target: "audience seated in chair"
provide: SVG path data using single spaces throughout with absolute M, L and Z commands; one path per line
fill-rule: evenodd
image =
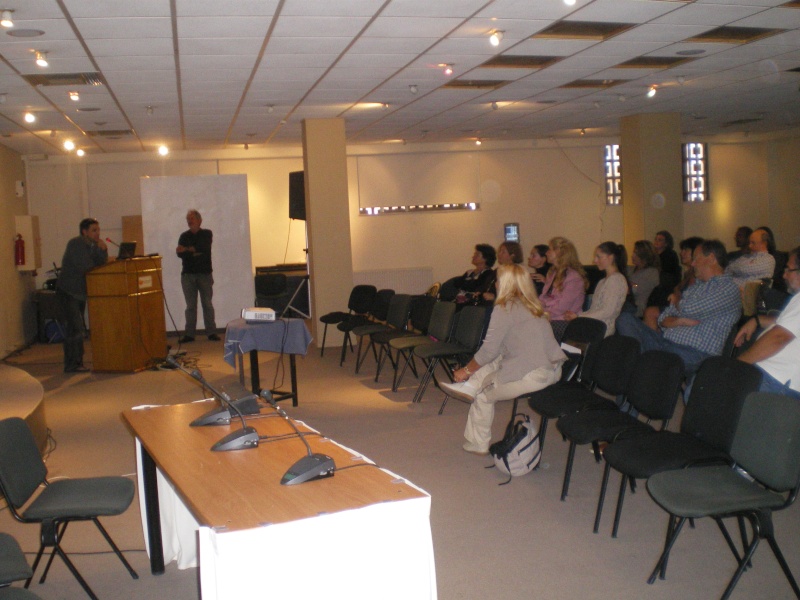
M 627 279 L 620 269 L 624 268 L 627 262 L 627 254 L 624 246 L 610 241 L 601 244 L 595 249 L 594 258 L 594 263 L 600 271 L 605 272 L 605 277 L 598 283 L 593 295 L 592 303 L 589 309 L 579 314 L 568 310 L 563 317 L 568 322 L 580 316 L 599 320 L 605 323 L 607 336 L 613 334 L 615 330 L 615 322 L 626 300 L 629 288 Z
M 775 258 L 768 252 L 770 236 L 764 229 L 757 229 L 750 235 L 749 244 L 749 253 L 744 255 L 732 262 L 726 267 L 725 272 L 732 277 L 741 290 L 748 281 L 772 278 L 775 270 Z
M 631 258 L 632 266 L 628 267 L 627 273 L 636 310 L 636 316 L 642 318 L 652 292 L 660 283 L 660 260 L 652 243 L 647 240 L 640 240 L 635 242 Z
M 762 391 L 785 394 L 800 399 L 800 246 L 790 252 L 788 262 L 784 272 L 784 279 L 793 296 L 779 316 L 769 315 L 756 315 L 747 321 L 738 332 L 734 344 L 740 346 L 752 337 L 759 327 L 767 328 L 765 332 L 743 353 L 738 357 L 741 361 L 756 365 L 764 374 L 760 389 Z
M 680 241 L 680 260 L 684 270 L 683 278 L 676 286 L 670 287 L 660 284 L 651 293 L 647 306 L 642 317 L 644 322 L 653 330 L 658 330 L 658 319 L 663 309 L 670 305 L 677 304 L 682 294 L 696 280 L 692 264 L 694 249 L 704 241 L 702 237 L 693 236 Z
M 492 304 L 483 299 L 483 294 L 487 292 L 492 288 L 495 278 L 495 273 L 492 268 L 496 261 L 496 253 L 493 247 L 487 244 L 477 244 L 471 260 L 474 267 L 452 283 L 458 291 L 455 297 L 455 302 L 460 305 L 472 304 L 477 305 Z
M 728 254 L 719 240 L 706 240 L 695 249 L 693 263 L 697 281 L 686 290 L 677 305 L 668 307 L 659 318 L 660 331 L 654 331 L 630 313 L 622 313 L 616 323 L 617 333 L 638 339 L 643 351 L 658 349 L 676 353 L 683 359 L 686 375 L 693 374 L 704 359 L 721 353 L 726 339 L 741 314 L 741 301 L 739 289 L 730 277 L 724 273 Z
M 539 300 L 548 315 L 557 341 L 561 340 L 567 325 L 564 315 L 568 310 L 576 314 L 582 310 L 588 283 L 586 275 L 578 257 L 577 251 L 573 243 L 564 237 L 555 237 L 550 240 L 546 258 L 552 265 L 547 274 Z

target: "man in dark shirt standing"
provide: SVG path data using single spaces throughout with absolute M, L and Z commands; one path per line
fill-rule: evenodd
M 64 372 L 69 373 L 90 371 L 83 365 L 84 343 L 84 323 L 83 319 L 87 298 L 86 273 L 95 267 L 106 263 L 108 259 L 107 245 L 100 237 L 100 229 L 98 220 L 91 218 L 81 220 L 79 227 L 80 235 L 71 239 L 68 243 L 63 256 L 56 287 L 56 295 L 65 317 L 66 330 L 64 336 Z
M 221 338 L 216 334 L 215 311 L 212 303 L 213 291 L 212 260 L 211 253 L 213 234 L 211 230 L 201 229 L 202 217 L 196 209 L 192 209 L 187 212 L 186 218 L 189 229 L 180 235 L 176 253 L 182 260 L 181 284 L 186 302 L 184 335 L 178 342 L 183 343 L 193 342 L 196 334 L 197 310 L 197 297 L 199 292 L 205 328 L 209 340 L 217 341 Z

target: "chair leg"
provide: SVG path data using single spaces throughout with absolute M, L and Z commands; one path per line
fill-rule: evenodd
M 136 580 L 139 576 L 125 558 L 105 529 L 101 524 L 97 518 L 93 518 L 92 520 L 106 540 L 109 545 L 128 571 L 132 578 Z
M 619 523 L 621 519 L 621 514 L 629 477 L 623 473 L 616 507 L 615 516 L 612 532 L 612 538 L 616 538 L 618 533 Z
M 61 549 L 59 545 L 55 545 L 55 550 L 75 578 L 87 594 L 92 600 L 98 600 L 98 598 L 77 570 L 73 563 Z
M 753 538 L 749 546 L 744 549 L 744 555 L 742 559 L 739 563 L 738 567 L 721 598 L 721 600 L 727 600 L 750 562 L 756 550 L 762 536 L 766 537 L 766 534 L 761 532 L 759 524 L 759 518 L 755 515 L 747 515 L 753 528 Z M 798 594 L 797 589 L 794 593 Z
M 438 412 L 438 415 L 442 415 L 445 407 L 447 404 L 449 400 L 450 396 L 445 393 L 443 401 Z
M 543 415 L 541 415 L 539 433 L 540 453 L 542 453 L 544 448 L 545 440 L 549 419 Z M 538 470 L 542 464 L 541 459 L 534 470 Z
M 653 571 L 647 581 L 649 584 L 653 584 L 658 576 L 661 580 L 665 578 L 666 566 L 670 551 L 680 532 L 686 520 L 685 518 L 677 518 L 670 514 L 667 534 L 664 549 Z
M 776 558 L 792 588 L 797 598 L 800 598 L 800 588 L 797 583 L 775 539 L 774 534 L 764 536 L 767 540 Z
M 601 486 L 599 494 L 593 531 L 595 534 L 598 533 L 604 502 L 608 482 L 610 473 L 610 464 L 606 461 L 601 483 Z
M 421 402 L 422 397 L 424 394 L 432 376 L 435 368 L 439 360 L 438 358 L 434 358 L 429 363 L 421 379 L 412 402 L 416 403 Z
M 350 343 L 352 351 L 352 341 L 351 343 L 349 332 L 344 332 L 344 336 L 342 342 L 341 352 L 340 359 L 340 368 L 343 364 L 345 359 L 346 354 L 347 344 Z
M 738 563 L 742 560 L 736 548 L 731 537 L 721 518 L 714 518 L 728 546 Z M 746 538 L 746 532 L 742 529 L 743 548 L 747 548 L 748 544 Z M 740 519 L 740 527 L 744 527 L 743 524 Z
M 48 559 L 39 582 L 40 585 L 44 583 L 56 553 L 56 546 L 58 545 L 58 541 L 62 539 L 69 522 L 67 521 L 61 523 L 56 526 L 57 535 L 55 539 L 47 542 L 53 544 L 53 548 Z
M 355 374 L 358 374 L 362 363 L 363 362 L 362 353 L 363 342 L 364 336 L 359 336 L 357 348 L 355 368 Z
M 320 356 L 324 357 L 325 344 L 327 331 L 328 324 L 326 323 L 325 322 L 323 333 L 323 337 Z
M 560 501 L 565 501 L 568 494 L 569 485 L 570 481 L 576 446 L 574 442 L 570 441 L 570 443 L 567 460 L 565 468 L 564 477 Z

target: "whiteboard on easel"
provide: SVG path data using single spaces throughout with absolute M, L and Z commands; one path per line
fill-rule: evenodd
M 217 328 L 224 329 L 228 322 L 240 317 L 242 308 L 253 305 L 254 289 L 250 239 L 249 208 L 246 175 L 227 175 L 141 177 L 140 184 L 144 246 L 148 253 L 156 252 L 163 257 L 162 264 L 163 287 L 168 311 L 166 315 L 167 331 L 183 331 L 185 326 L 185 303 L 180 280 L 182 262 L 175 252 L 180 234 L 187 230 L 186 214 L 189 209 L 197 209 L 202 216 L 202 228 L 213 231 L 212 260 L 214 283 L 213 303 L 215 310 Z M 198 301 L 197 330 L 203 330 L 202 309 Z

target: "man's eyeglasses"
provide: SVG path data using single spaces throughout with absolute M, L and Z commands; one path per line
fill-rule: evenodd
M 800 271 L 800 268 L 790 269 L 788 266 L 784 268 L 784 272 L 789 273 Z

